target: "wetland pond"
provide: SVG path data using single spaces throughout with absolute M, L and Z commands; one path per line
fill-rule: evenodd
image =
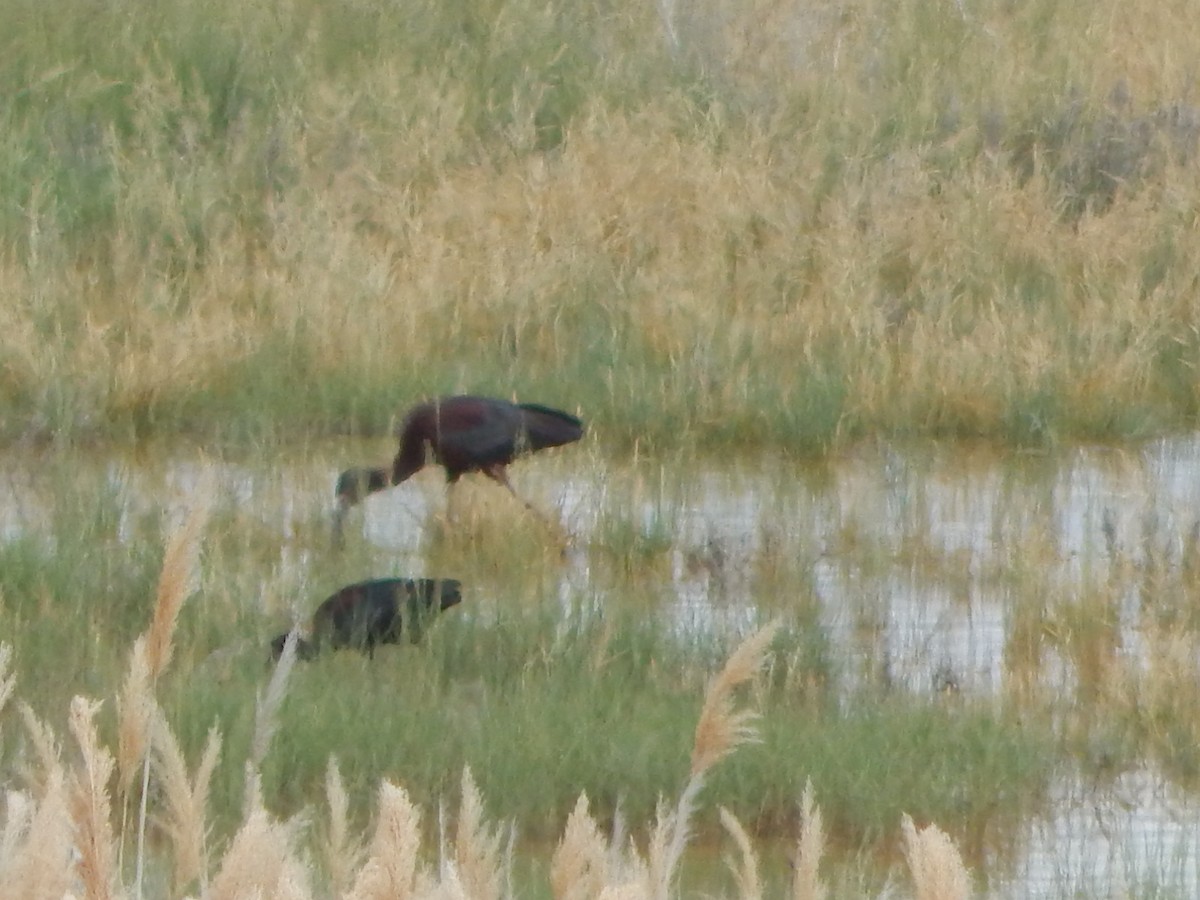
M 1200 696 L 1200 438 L 1188 436 L 1138 445 L 1005 453 L 957 444 L 865 445 L 816 463 L 763 456 L 726 463 L 698 459 L 610 461 L 586 445 L 521 461 L 511 469 L 517 491 L 561 521 L 568 539 L 556 591 L 602 597 L 613 577 L 600 546 L 655 560 L 652 579 L 672 628 L 747 632 L 803 591 L 846 673 L 838 688 L 852 694 L 857 682 L 885 682 L 898 692 L 1003 699 L 1021 695 L 1056 706 L 1064 724 L 1085 704 L 1118 694 L 1147 705 L 1156 691 L 1191 701 Z M 992 871 L 987 849 L 969 865 L 989 870 L 985 894 L 1000 897 L 1192 894 L 1200 884 L 1200 793 L 1159 754 L 1148 753 L 1102 778 L 1082 764 L 1053 785 L 1043 813 L 1020 827 L 1023 833 Z M 260 464 L 173 450 L 83 462 L 119 490 L 129 510 L 183 503 L 196 484 L 212 474 L 278 548 L 270 570 L 310 603 L 325 585 L 315 529 L 324 528 L 336 473 L 345 463 L 387 459 L 389 443 L 342 441 Z M 371 560 L 372 574 L 424 570 L 422 526 L 447 505 L 441 473 L 426 471 L 402 487 L 372 497 L 352 516 L 347 533 L 357 560 Z M 46 485 L 36 466 L 11 461 L 3 533 L 8 539 L 38 525 L 38 494 Z M 492 524 L 525 514 L 501 489 L 472 476 L 454 501 L 503 509 Z M 266 613 L 280 617 L 284 600 L 264 598 Z M 1095 618 L 1113 626 L 1088 630 Z

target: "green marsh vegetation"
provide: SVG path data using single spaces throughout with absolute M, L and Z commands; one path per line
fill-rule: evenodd
M 0 704 L 18 708 L 21 736 L 3 758 L 7 792 L 0 849 L 0 884 L 7 895 L 59 897 L 76 886 L 88 897 L 138 896 L 267 897 L 512 897 L 513 830 L 490 824 L 483 797 L 508 805 L 527 837 L 556 842 L 548 867 L 551 896 L 668 896 L 674 892 L 702 792 L 729 800 L 718 821 L 737 853 L 730 877 L 740 897 L 761 891 L 760 861 L 736 807 L 748 789 L 768 798 L 781 787 L 769 765 L 705 785 L 740 745 L 766 740 L 755 705 L 788 699 L 792 654 L 778 671 L 763 671 L 782 630 L 778 619 L 758 628 L 734 647 L 698 647 L 631 619 L 611 628 L 586 615 L 547 616 L 544 604 L 495 616 L 487 628 L 464 620 L 430 631 L 422 648 L 388 659 L 389 680 L 354 654 L 339 654 L 300 670 L 290 653 L 267 675 L 260 641 L 225 660 L 197 659 L 194 594 L 220 590 L 201 566 L 203 536 L 219 511 L 202 491 L 167 530 L 161 568 L 143 610 L 149 620 L 122 659 L 82 661 L 94 679 L 68 701 L 69 750 L 39 709 L 73 690 L 59 664 L 85 632 L 105 646 L 122 622 L 118 616 L 70 630 L 72 599 L 58 596 L 60 653 L 34 656 L 0 644 Z M 936 896 L 966 897 L 968 877 L 959 852 L 944 831 L 899 812 L 897 820 L 915 889 Z M 792 894 L 817 897 L 827 889 L 818 868 L 827 836 L 811 785 L 791 785 L 788 819 L 796 830 Z M 31 628 L 4 603 L 5 630 L 24 648 Z M 623 815 L 650 822 L 626 845 Z M 47 559 L 36 577 L 49 593 L 55 590 Z M 421 822 L 421 809 L 440 809 L 435 829 Z M 441 800 L 457 793 L 459 809 L 447 819 Z M 93 545 L 107 533 L 93 522 L 86 531 Z M 315 802 L 321 804 L 320 824 L 305 825 Z M 703 698 L 698 710 L 682 701 L 690 694 Z M 938 728 L 936 713 L 915 729 Z M 806 712 L 820 716 L 820 702 L 809 702 Z

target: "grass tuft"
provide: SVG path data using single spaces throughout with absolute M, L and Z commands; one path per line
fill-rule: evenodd
M 823 900 L 827 895 L 827 888 L 820 879 L 818 870 L 825 843 L 825 838 L 820 809 L 815 805 L 811 780 L 805 786 L 801 801 L 800 831 L 793 863 L 793 876 L 790 896 L 792 900 Z
M 971 894 L 971 884 L 969 875 L 954 844 L 946 834 L 934 824 L 918 830 L 910 817 L 905 815 L 902 820 L 906 857 L 912 877 L 917 900 L 966 900 Z
M 116 843 L 111 820 L 109 790 L 109 780 L 114 768 L 114 756 L 101 744 L 95 728 L 94 718 L 102 704 L 77 696 L 72 702 L 69 723 L 80 749 L 80 764 L 69 788 L 69 806 L 78 858 L 75 864 L 75 874 L 82 885 L 86 900 L 107 900 L 117 897 Z

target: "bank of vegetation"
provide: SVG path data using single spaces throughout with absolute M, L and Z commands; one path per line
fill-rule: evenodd
M 116 439 L 185 433 L 216 441 L 291 439 L 298 434 L 385 433 L 396 411 L 420 396 L 466 390 L 532 397 L 581 411 L 613 445 L 763 445 L 810 453 L 865 434 L 981 436 L 1016 444 L 1139 436 L 1190 427 L 1197 411 L 1197 143 L 1200 127 L 1194 68 L 1200 29 L 1188 4 L 903 2 L 642 4 L 289 2 L 136 5 L 4 0 L 0 63 L 4 137 L 0 145 L 0 438 Z

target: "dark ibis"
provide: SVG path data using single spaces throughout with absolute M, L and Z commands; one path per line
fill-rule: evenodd
M 407 578 L 390 578 L 364 581 L 343 587 L 321 603 L 313 615 L 304 635 L 297 639 L 297 658 L 311 660 L 323 649 L 351 648 L 365 652 L 372 658 L 376 646 L 382 644 L 398 644 L 403 633 L 413 644 L 419 640 L 425 626 L 432 616 L 461 602 L 461 582 L 455 579 Z M 277 660 L 282 654 L 288 633 L 277 635 L 271 642 L 272 656 Z
M 398 430 L 399 448 L 390 470 L 382 468 L 353 468 L 341 473 L 336 484 L 335 542 L 341 544 L 342 523 L 347 512 L 367 495 L 402 483 L 430 462 L 441 465 L 451 486 L 465 473 L 478 471 L 497 482 L 519 499 L 508 478 L 505 468 L 519 456 L 581 440 L 585 425 L 579 418 L 560 410 L 533 403 L 515 403 L 495 398 L 461 395 L 420 403 L 409 410 Z M 528 502 L 522 500 L 526 507 L 541 516 Z

